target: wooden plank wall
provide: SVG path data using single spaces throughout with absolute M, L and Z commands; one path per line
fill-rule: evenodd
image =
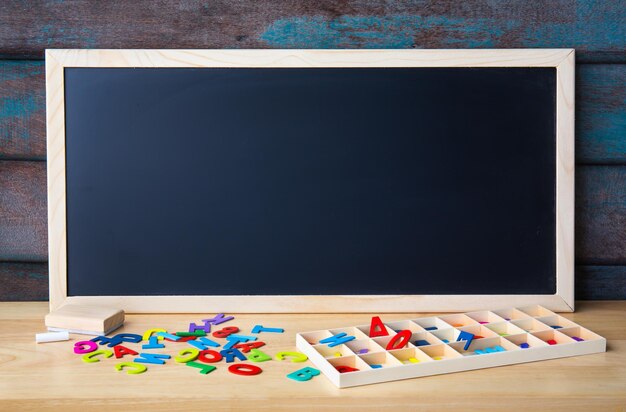
M 45 48 L 481 48 L 572 47 L 577 49 L 577 113 L 576 227 L 577 299 L 624 299 L 626 295 L 626 10 L 623 0 L 557 0 L 545 1 L 523 0 L 455 0 L 394 2 L 366 0 L 267 0 L 245 1 L 230 0 L 204 1 L 180 0 L 140 1 L 3 0 L 0 4 L 0 300 L 43 300 L 47 298 L 45 106 L 43 54 Z

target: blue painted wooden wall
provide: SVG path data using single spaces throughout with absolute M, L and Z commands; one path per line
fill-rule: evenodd
M 626 298 L 626 3 L 622 0 L 593 1 L 475 0 L 406 1 L 398 2 L 364 0 L 318 1 L 274 0 L 240 1 L 93 1 L 47 0 L 29 1 L 5 0 L 0 3 L 0 286 L 0 300 L 47 299 L 47 271 L 45 155 L 45 105 L 43 51 L 47 48 L 476 48 L 569 47 L 577 49 L 576 156 L 576 266 L 577 297 L 584 299 L 605 299 Z

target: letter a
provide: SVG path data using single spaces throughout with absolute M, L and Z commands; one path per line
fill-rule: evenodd
M 388 333 L 386 329 L 379 316 L 374 316 L 376 317 L 372 317 L 369 335 L 371 337 L 388 336 Z

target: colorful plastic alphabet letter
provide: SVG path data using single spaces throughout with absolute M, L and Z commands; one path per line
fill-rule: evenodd
M 286 375 L 290 379 L 303 382 L 310 380 L 315 376 L 320 375 L 320 370 L 310 367 L 306 367 Z
M 114 353 L 116 358 L 121 358 L 125 355 L 138 355 L 138 352 L 135 351 L 122 345 L 118 345 L 113 348 L 114 349 Z
M 248 355 L 248 360 L 255 362 L 263 362 L 273 359 L 268 355 L 261 351 L 257 349 L 252 349 Z
M 198 349 L 192 348 L 182 349 L 178 354 L 179 355 L 175 357 L 175 361 L 179 363 L 185 363 L 196 360 L 196 359 L 199 355 L 200 351 Z
M 99 342 L 100 345 L 104 345 L 110 343 L 112 339 L 105 336 L 97 336 L 90 340 L 93 342 Z
M 234 319 L 234 317 L 232 316 L 225 317 L 223 313 L 220 313 L 213 318 L 207 319 L 203 319 L 204 322 L 208 322 L 209 324 L 218 325 L 220 324 Z
M 371 318 L 371 322 L 369 336 L 371 337 L 388 336 L 388 332 L 386 328 L 382 322 L 379 316 L 376 316 Z
M 222 356 L 219 352 L 212 350 L 204 350 L 199 353 L 198 357 L 198 361 L 200 361 L 206 363 L 215 363 L 221 361 L 223 357 Z
M 225 349 L 229 349 L 235 346 L 236 344 L 250 341 L 254 341 L 258 338 L 254 336 L 242 335 L 233 334 L 225 338 L 229 341 L 222 347 Z
M 235 326 L 230 326 L 214 332 L 211 334 L 215 337 L 220 338 L 226 338 L 226 337 L 235 333 L 239 332 L 239 328 Z
M 102 354 L 105 358 L 109 358 L 113 356 L 113 352 L 109 350 L 97 350 L 86 354 L 82 356 L 82 360 L 87 363 L 93 363 L 98 362 L 101 360 L 95 357 Z
M 243 352 L 246 353 L 250 352 L 251 349 L 256 349 L 265 345 L 265 343 L 260 341 L 257 342 L 241 343 L 240 343 L 233 346 L 235 348 L 239 349 Z
M 340 365 L 335 367 L 337 371 L 338 371 L 341 373 L 345 373 L 350 372 L 359 371 L 359 369 L 344 365 Z
M 112 337 L 109 342 L 108 347 L 113 347 L 118 345 L 124 342 L 135 343 L 141 342 L 142 340 L 142 336 L 137 334 L 125 333 L 121 333 Z
M 197 337 L 206 336 L 206 332 L 203 330 L 196 330 L 198 331 L 190 332 L 176 332 L 176 336 L 181 337 Z
M 172 355 L 164 354 L 141 353 L 139 357 L 134 359 L 134 362 L 142 363 L 159 364 L 165 364 L 165 359 L 170 359 Z
M 409 341 L 412 335 L 411 330 L 402 330 L 392 337 L 392 339 L 388 343 L 385 350 L 390 350 L 403 348 Z
M 308 358 L 307 356 L 301 353 L 295 352 L 290 352 L 284 351 L 286 352 L 278 352 L 275 356 L 277 360 L 281 361 L 285 359 L 287 357 L 292 357 L 291 361 L 295 363 L 298 362 L 303 362 L 307 360 Z
M 145 331 L 142 337 L 142 340 L 147 341 L 149 340 L 151 336 L 157 332 L 162 332 L 166 333 L 167 331 L 164 329 L 156 328 L 154 329 L 149 329 Z M 158 335 L 156 336 L 160 339 L 163 339 L 163 337 Z
M 284 329 L 280 328 L 268 328 L 264 327 L 261 325 L 255 325 L 252 330 L 252 334 L 253 333 L 257 334 L 262 332 L 277 333 L 284 333 Z
M 189 328 L 188 330 L 190 333 L 195 331 L 200 330 L 204 331 L 206 333 L 210 333 L 211 329 L 211 325 L 208 321 L 204 321 L 204 325 L 198 325 L 194 323 L 193 322 L 189 324 Z
M 234 374 L 246 376 L 250 376 L 259 374 L 263 371 L 261 368 L 255 365 L 245 364 L 236 364 L 229 366 L 228 371 Z
M 464 346 L 464 350 L 468 350 L 469 347 L 471 343 L 474 338 L 474 335 L 470 333 L 462 330 L 457 338 L 457 341 L 466 341 L 466 342 Z
M 145 372 L 148 368 L 144 365 L 139 364 L 134 362 L 122 362 L 117 364 L 116 363 L 115 368 L 119 371 L 123 371 L 121 370 L 126 369 L 127 374 L 139 374 Z
M 239 360 L 244 361 L 248 359 L 237 349 L 232 348 L 234 349 L 223 350 L 219 352 L 225 359 L 227 363 L 229 363 L 233 362 L 236 356 Z
M 209 339 L 204 337 L 200 337 L 196 339 L 188 341 L 187 343 L 192 346 L 200 350 L 204 350 L 210 347 L 218 347 L 221 345 L 220 344 Z
M 186 365 L 192 367 L 199 368 L 201 374 L 207 374 L 211 372 L 217 368 L 214 366 L 196 362 L 195 361 L 191 361 L 186 363 Z
M 353 336 L 347 336 L 347 333 L 343 332 L 339 333 L 339 334 L 323 339 L 318 342 L 321 344 L 328 344 L 328 347 L 334 347 L 345 343 L 355 339 L 355 337 Z
M 80 341 L 75 343 L 74 348 L 74 353 L 77 354 L 83 354 L 92 352 L 96 350 L 98 346 L 98 344 L 92 341 Z
M 157 332 L 154 334 L 158 337 L 162 337 L 161 338 L 173 341 L 178 341 L 182 338 L 181 337 L 167 333 L 168 332 Z
M 142 345 L 142 349 L 158 349 L 163 348 L 166 346 L 163 344 L 158 343 L 159 336 L 150 336 L 148 344 L 146 344 Z

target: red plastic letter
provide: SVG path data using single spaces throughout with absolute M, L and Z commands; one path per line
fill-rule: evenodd
M 380 317 L 376 316 L 377 317 L 372 317 L 369 335 L 371 337 L 388 336 L 388 333 L 385 326 L 384 325 L 381 320 Z
M 240 349 L 240 351 L 246 353 L 250 352 L 251 349 L 257 349 L 265 345 L 265 343 L 260 341 L 255 342 L 243 343 L 242 343 L 234 345 L 234 348 Z
M 240 364 L 235 364 L 231 365 L 228 369 L 231 373 L 241 375 L 248 376 L 260 374 L 263 370 L 259 367 L 254 365 L 244 364 L 238 363 Z
M 113 348 L 114 349 L 114 353 L 116 358 L 121 358 L 125 355 L 138 355 L 138 352 L 137 352 L 122 345 L 118 345 Z
M 403 348 L 409 341 L 412 335 L 411 330 L 402 330 L 396 334 L 389 342 L 386 347 L 386 350 L 390 350 Z
M 338 371 L 341 373 L 345 373 L 350 372 L 359 371 L 359 369 L 348 366 L 340 365 L 335 367 L 337 371 Z
M 219 352 L 211 350 L 204 350 L 199 353 L 197 360 L 206 363 L 213 363 L 221 361 L 223 357 Z M 211 357 L 207 357 L 208 354 Z
M 213 332 L 212 336 L 219 338 L 225 338 L 231 334 L 239 332 L 239 328 L 235 326 L 229 326 L 217 331 Z

